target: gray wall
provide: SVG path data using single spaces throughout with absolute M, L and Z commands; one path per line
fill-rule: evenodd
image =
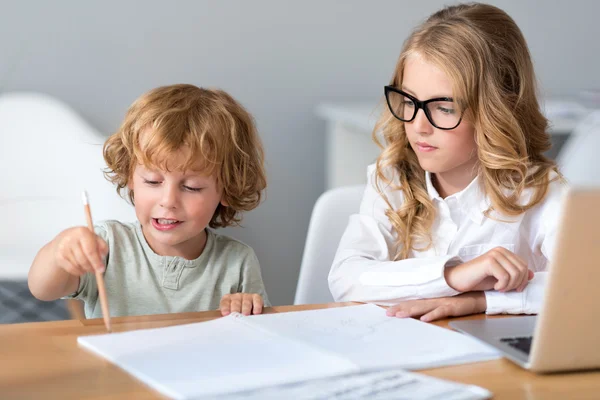
M 401 45 L 412 27 L 448 1 L 279 1 L 182 1 L 169 3 L 156 1 L 114 1 L 90 2 L 57 0 L 52 2 L 32 1 L 0 1 L 0 90 L 28 90 L 49 93 L 70 104 L 93 125 L 107 134 L 116 129 L 128 105 L 145 90 L 161 85 L 182 82 L 226 89 L 255 115 L 267 152 L 269 186 L 266 200 L 260 208 L 248 214 L 243 228 L 227 229 L 228 233 L 254 246 L 262 263 L 264 278 L 273 304 L 292 303 L 310 213 L 314 202 L 324 187 L 324 123 L 314 115 L 315 106 L 322 101 L 378 99 L 391 74 Z M 507 0 L 492 2 L 508 11 L 522 28 L 531 48 L 542 89 L 549 94 L 568 94 L 584 88 L 600 88 L 600 58 L 598 50 L 600 3 L 593 1 L 538 1 Z

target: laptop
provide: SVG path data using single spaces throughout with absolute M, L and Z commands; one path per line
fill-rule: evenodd
M 450 326 L 456 330 L 476 338 L 498 349 L 508 358 L 524 368 L 541 373 L 600 368 L 600 189 L 580 189 L 570 189 L 564 200 L 559 231 L 546 283 L 542 308 L 538 316 L 513 317 L 451 322 Z

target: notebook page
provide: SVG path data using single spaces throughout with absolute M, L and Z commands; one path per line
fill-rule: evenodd
M 343 358 L 323 352 L 308 345 L 267 333 L 236 322 L 240 318 L 238 314 L 206 322 L 170 327 L 100 335 L 78 337 L 78 344 L 102 356 L 158 391 L 172 398 L 192 398 L 219 394 L 352 372 L 357 372 L 357 367 Z
M 283 399 L 306 400 L 323 400 L 327 399 L 344 400 L 380 400 L 399 399 L 422 400 L 482 400 L 491 398 L 492 394 L 487 390 L 477 386 L 462 384 L 396 369 L 364 372 L 282 385 L 216 397 L 212 400 L 279 400 Z
M 499 353 L 494 349 L 474 339 L 450 330 L 409 318 L 401 319 L 387 316 L 384 309 L 374 305 L 358 305 L 356 306 L 253 316 L 244 318 L 239 321 L 251 326 L 308 344 L 327 352 L 340 355 L 358 366 L 363 370 L 396 367 L 414 370 L 446 366 L 499 358 Z

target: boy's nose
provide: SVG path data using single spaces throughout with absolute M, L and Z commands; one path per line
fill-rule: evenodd
M 177 193 L 176 188 L 165 186 L 164 190 L 163 191 L 161 199 L 159 203 L 160 207 L 171 209 L 176 208 L 177 202 Z

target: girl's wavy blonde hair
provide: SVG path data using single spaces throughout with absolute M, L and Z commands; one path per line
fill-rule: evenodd
M 119 130 L 105 142 L 103 150 L 104 158 L 108 166 L 105 175 L 115 185 L 118 193 L 124 197 L 123 189 L 127 192 L 130 201 L 134 204 L 134 191 L 127 188 L 137 164 L 142 164 L 147 167 L 170 171 L 174 170 L 185 171 L 201 162 L 203 174 L 216 176 L 218 184 L 223 188 L 223 199 L 228 206 L 219 204 L 209 224 L 213 228 L 240 224 L 242 211 L 252 210 L 259 205 L 266 183 L 263 148 L 252 117 L 240 104 L 224 91 L 206 89 L 186 84 L 179 84 L 154 89 L 143 95 L 131 105 Z M 178 160 L 173 155 L 181 150 L 186 150 Z
M 486 4 L 473 3 L 446 7 L 429 17 L 405 42 L 390 84 L 401 88 L 405 61 L 415 53 L 444 71 L 453 83 L 453 96 L 475 127 L 475 138 L 478 148 L 478 173 L 480 185 L 490 200 L 491 206 L 487 213 L 494 210 L 508 216 L 516 216 L 535 206 L 545 197 L 550 181 L 550 171 L 558 172 L 555 162 L 542 155 L 551 147 L 546 118 L 541 113 L 537 98 L 534 69 L 525 39 L 513 19 L 500 9 Z M 431 229 L 435 216 L 435 210 L 426 188 L 425 173 L 407 139 L 404 123 L 395 119 L 386 107 L 373 132 L 373 138 L 383 150 L 376 162 L 375 186 L 390 208 L 386 212 L 397 234 L 398 251 L 394 259 L 407 259 L 411 250 L 425 250 L 432 246 Z M 395 211 L 381 189 L 381 182 L 403 192 L 405 202 Z M 525 188 L 533 188 L 533 194 L 528 203 L 523 204 L 519 201 Z

